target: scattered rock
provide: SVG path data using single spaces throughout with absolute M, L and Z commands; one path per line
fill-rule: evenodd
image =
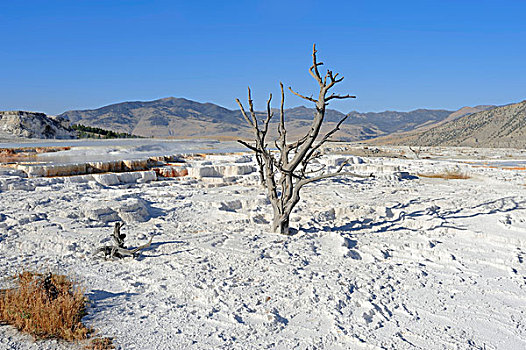
M 149 206 L 146 201 L 138 198 L 128 198 L 121 202 L 117 202 L 117 209 L 118 214 L 122 220 L 127 223 L 134 222 L 144 222 L 149 220 L 151 216 L 149 210 Z
M 221 202 L 221 207 L 220 205 L 219 210 L 230 211 L 234 211 L 238 210 L 242 208 L 242 202 L 239 200 L 231 200 L 233 201 Z
M 314 220 L 316 220 L 318 222 L 327 222 L 335 220 L 336 216 L 334 207 L 333 209 L 332 207 L 331 209 L 318 212 L 314 214 Z
M 106 174 L 97 174 L 93 175 L 94 180 L 99 183 L 105 186 L 110 186 L 120 184 L 121 182 L 120 180 L 115 173 L 108 173 Z
M 92 207 L 84 207 L 83 212 L 84 217 L 94 221 L 99 222 L 106 224 L 106 223 L 113 222 L 119 220 L 119 216 L 116 211 L 106 205 L 105 207 L 100 207 L 96 208 Z

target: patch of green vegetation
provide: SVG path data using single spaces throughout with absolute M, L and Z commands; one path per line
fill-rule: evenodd
M 117 132 L 96 127 L 92 127 L 79 124 L 74 124 L 70 127 L 78 132 L 78 138 L 97 138 L 102 139 L 125 138 L 142 138 L 141 136 L 133 135 L 133 134 Z

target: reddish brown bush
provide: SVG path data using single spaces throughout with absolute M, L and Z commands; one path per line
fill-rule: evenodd
M 468 179 L 472 177 L 469 175 L 457 172 L 449 171 L 448 172 L 440 173 L 431 173 L 427 174 L 423 173 L 416 174 L 420 177 L 431 178 L 452 179 Z
M 86 339 L 92 330 L 84 325 L 81 320 L 86 313 L 86 304 L 88 300 L 84 295 L 82 288 L 67 279 L 66 276 L 53 274 L 43 274 L 25 271 L 15 276 L 15 288 L 0 291 L 0 321 L 12 325 L 21 331 L 29 333 L 36 339 L 59 338 L 70 341 Z
M 100 338 L 96 338 L 92 339 L 90 343 L 86 346 L 85 345 L 85 349 L 90 350 L 108 350 L 115 349 L 115 347 L 112 342 L 111 338 L 102 337 Z

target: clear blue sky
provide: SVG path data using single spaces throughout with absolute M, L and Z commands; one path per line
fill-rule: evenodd
M 501 0 L 373 1 L 285 1 L 154 1 L 68 0 L 60 1 L 0 0 L 0 110 L 22 109 L 57 114 L 66 110 L 94 108 L 121 101 L 144 100 L 173 96 L 214 103 L 233 109 L 235 96 L 245 100 L 247 84 L 253 88 L 257 107 L 262 108 L 269 92 L 277 94 L 279 81 L 309 95 L 318 88 L 308 73 L 312 44 L 317 43 L 320 58 L 330 68 L 344 75 L 346 79 L 339 85 L 338 92 L 357 94 L 358 100 L 333 102 L 330 107 L 345 111 L 409 110 L 419 108 L 438 108 L 457 109 L 466 105 L 511 103 L 526 99 L 526 1 Z M 303 104 L 297 97 L 287 95 L 287 107 Z

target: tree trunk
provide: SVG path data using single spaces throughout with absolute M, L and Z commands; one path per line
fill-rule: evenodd
M 284 216 L 279 215 L 275 215 L 274 218 L 272 226 L 273 230 L 273 232 L 282 234 L 286 235 L 290 235 L 289 228 L 289 220 L 290 214 L 288 215 L 282 215 Z

